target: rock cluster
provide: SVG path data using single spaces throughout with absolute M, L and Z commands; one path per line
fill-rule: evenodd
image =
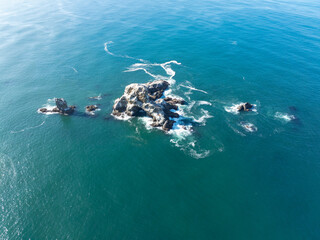
M 251 110 L 253 106 L 253 105 L 248 102 L 244 103 L 238 106 L 237 109 L 239 111 L 251 111 Z
M 167 89 L 170 84 L 166 81 L 162 80 L 158 80 L 144 84 L 136 84 L 138 83 L 131 84 L 126 87 L 123 95 L 119 98 L 115 100 L 112 113 L 115 116 L 143 116 L 147 115 L 153 119 L 152 127 L 161 127 L 165 131 L 169 131 L 173 126 L 175 122 L 172 118 L 178 118 L 180 114 L 170 111 L 178 109 L 178 104 L 185 104 L 187 103 L 183 100 L 172 98 L 162 98 L 163 92 Z
M 72 105 L 73 106 L 68 106 L 66 101 L 62 98 L 55 98 L 56 107 L 55 107 L 51 109 L 44 108 L 40 108 L 39 111 L 43 113 L 54 113 L 67 114 L 65 115 L 71 114 L 73 113 L 76 107 Z

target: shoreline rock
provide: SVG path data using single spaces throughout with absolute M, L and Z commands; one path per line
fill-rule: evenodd
M 163 131 L 168 131 L 173 128 L 173 124 L 176 122 L 171 118 L 179 118 L 179 114 L 171 111 L 172 109 L 177 111 L 178 105 L 187 104 L 184 100 L 172 98 L 161 98 L 164 92 L 170 85 L 167 81 L 161 80 L 158 80 L 144 84 L 140 84 L 134 83 L 126 86 L 124 93 L 121 97 L 115 100 L 113 107 L 112 115 L 117 116 L 124 116 L 137 117 L 146 115 L 152 118 L 153 123 L 151 125 L 154 127 L 161 127 Z

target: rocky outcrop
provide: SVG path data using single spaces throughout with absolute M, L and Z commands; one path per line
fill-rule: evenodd
M 86 106 L 86 111 L 89 112 L 96 111 L 94 110 L 98 109 L 98 106 L 96 105 L 88 105 L 90 106 Z
M 40 108 L 38 111 L 42 113 L 58 113 L 68 115 L 73 113 L 76 107 L 77 106 L 70 105 L 72 106 L 68 106 L 66 101 L 62 98 L 55 98 L 56 107 L 52 108 Z
M 171 111 L 178 109 L 178 104 L 185 104 L 187 103 L 183 100 L 171 98 L 161 98 L 165 90 L 169 87 L 169 82 L 162 80 L 157 80 L 144 84 L 136 84 L 138 83 L 131 84 L 126 87 L 123 95 L 119 98 L 115 100 L 112 113 L 115 116 L 123 117 L 128 116 L 133 116 L 137 117 L 146 115 L 152 118 L 153 123 L 152 124 L 153 127 L 161 127 L 163 130 L 168 131 L 172 128 L 175 122 L 172 118 L 178 118 L 179 114 Z
M 244 103 L 238 106 L 237 109 L 239 111 L 251 111 L 251 110 L 253 107 L 253 105 L 248 102 Z

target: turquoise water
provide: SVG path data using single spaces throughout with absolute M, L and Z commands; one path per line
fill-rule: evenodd
M 166 1 L 57 1 L 1 1 L 0 8 L 0 239 L 248 239 L 320 239 L 320 123 L 319 108 L 320 94 L 320 2 L 307 0 L 253 1 Z M 122 95 L 126 85 L 136 82 L 143 83 L 157 78 L 166 79 L 172 77 L 175 81 L 171 88 L 173 94 L 183 97 L 190 104 L 184 109 L 184 114 L 194 121 L 193 132 L 165 134 L 158 130 L 147 129 L 142 120 L 119 121 L 110 116 L 113 101 Z M 45 115 L 37 113 L 37 109 L 47 104 L 55 97 L 63 97 L 71 104 L 77 105 L 78 112 L 73 116 Z M 234 114 L 231 106 L 246 101 L 256 104 L 256 112 Z M 94 116 L 88 116 L 83 109 L 89 104 L 100 104 L 100 111 Z M 143 69 L 137 71 L 135 63 L 144 63 Z M 87 99 L 101 94 L 102 100 Z

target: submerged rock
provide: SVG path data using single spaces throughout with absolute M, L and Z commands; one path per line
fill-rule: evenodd
M 244 103 L 238 106 L 237 109 L 239 111 L 251 111 L 251 110 L 253 106 L 253 105 L 248 102 Z
M 172 128 L 175 121 L 169 118 L 178 118 L 180 115 L 171 111 L 172 109 L 177 110 L 178 108 L 177 104 L 183 104 L 187 103 L 183 100 L 178 99 L 168 98 L 161 99 L 163 92 L 167 89 L 170 84 L 166 81 L 162 80 L 157 80 L 144 84 L 139 84 L 135 83 L 131 84 L 126 87 L 123 95 L 119 98 L 115 100 L 113 107 L 112 115 L 117 116 L 123 117 L 128 116 L 133 116 L 137 117 L 146 115 L 152 118 L 153 123 L 151 125 L 154 127 L 161 127 L 163 130 L 168 131 Z

